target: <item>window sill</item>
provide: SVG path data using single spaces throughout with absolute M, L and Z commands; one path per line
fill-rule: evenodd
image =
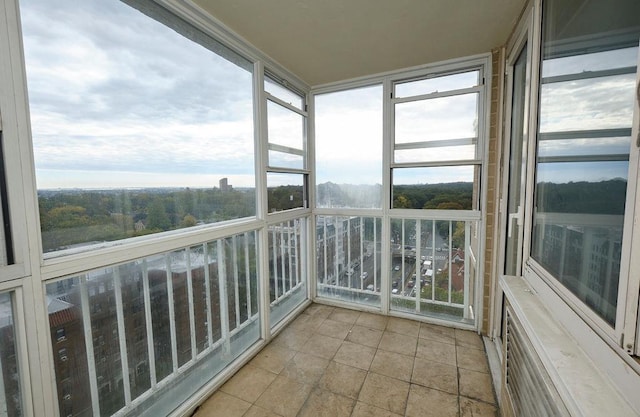
M 513 307 L 533 346 L 571 415 L 588 417 L 611 416 L 624 416 L 639 415 L 628 402 L 631 397 L 624 398 L 615 386 L 620 386 L 620 379 L 615 385 L 603 369 L 617 369 L 621 364 L 611 362 L 610 358 L 604 357 L 595 358 L 584 351 L 579 343 L 556 318 L 561 316 L 555 311 L 549 311 L 545 305 L 555 301 L 551 298 L 534 290 L 520 277 L 503 277 L 500 282 L 505 295 Z M 592 332 L 591 344 L 604 343 Z M 627 367 L 627 376 L 631 373 Z

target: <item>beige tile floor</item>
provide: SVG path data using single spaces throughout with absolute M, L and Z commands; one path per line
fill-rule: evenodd
M 255 357 L 204 403 L 194 415 L 198 417 L 269 417 L 274 416 L 325 417 L 495 417 L 499 416 L 484 348 L 480 337 L 473 332 L 465 331 L 316 304 L 312 304 Z

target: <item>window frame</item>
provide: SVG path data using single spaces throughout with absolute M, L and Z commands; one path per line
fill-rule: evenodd
M 26 78 L 23 71 L 14 63 L 22 61 L 21 33 L 17 27 L 7 24 L 0 31 L 0 49 L 6 58 L 0 62 L 0 84 L 5 93 L 0 95 L 0 132 L 2 151 L 6 192 L 1 198 L 6 198 L 2 203 L 4 207 L 2 220 L 8 222 L 5 226 L 10 232 L 9 242 L 11 247 L 13 262 L 0 264 L 0 283 L 27 277 L 31 272 L 31 256 L 34 252 L 30 250 L 29 241 L 34 242 L 31 226 L 27 221 L 34 211 L 33 204 L 37 207 L 37 201 L 30 192 L 35 179 L 27 162 L 32 156 L 29 138 L 29 126 L 26 109 Z M 0 21 L 11 23 L 18 15 L 17 4 L 5 1 L 0 9 Z M 1 236 L 4 242 L 0 245 L 0 249 L 5 250 L 4 232 Z
M 551 273 L 532 257 L 535 203 L 536 178 L 538 157 L 537 153 L 540 137 L 547 133 L 539 133 L 540 115 L 540 99 L 542 87 L 543 33 L 542 0 L 533 0 L 533 39 L 532 48 L 529 121 L 529 140 L 527 152 L 527 174 L 525 194 L 523 257 L 522 262 L 523 267 L 522 276 L 543 299 L 548 307 L 568 329 L 572 329 L 573 336 L 583 345 L 593 344 L 593 332 L 611 350 L 604 352 L 599 345 L 588 348 L 602 357 L 608 357 L 609 362 L 615 355 L 640 374 L 640 365 L 628 355 L 640 355 L 640 326 L 638 306 L 640 299 L 640 260 L 633 256 L 633 249 L 640 248 L 640 226 L 636 220 L 640 206 L 640 183 L 637 178 L 640 173 L 640 150 L 636 141 L 640 133 L 639 118 L 640 106 L 638 102 L 640 92 L 636 92 L 632 124 L 626 199 L 621 248 L 620 270 L 615 327 L 609 324 L 568 289 Z M 640 51 L 636 73 L 636 89 L 640 88 Z
M 398 76 L 390 78 L 388 112 L 389 125 L 388 134 L 389 138 L 385 147 L 387 154 L 388 166 L 385 170 L 389 177 L 388 186 L 390 197 L 385 203 L 385 207 L 389 208 L 393 214 L 408 217 L 416 216 L 416 212 L 423 212 L 436 217 L 446 213 L 447 218 L 460 218 L 460 220 L 470 220 L 479 219 L 486 203 L 484 195 L 486 180 L 486 169 L 484 161 L 487 154 L 487 129 L 489 105 L 486 98 L 491 96 L 486 92 L 491 70 L 490 61 L 486 56 L 475 56 L 449 62 L 437 64 L 421 70 L 407 71 Z M 476 114 L 477 119 L 477 136 L 474 143 L 475 147 L 474 158 L 449 161 L 413 162 L 395 162 L 395 151 L 405 149 L 426 149 L 442 147 L 458 144 L 459 140 L 435 140 L 432 145 L 428 145 L 423 142 L 418 142 L 414 145 L 395 142 L 396 104 L 411 102 L 425 101 L 442 97 L 454 97 L 474 93 L 478 94 Z M 478 192 L 473 201 L 472 210 L 410 209 L 393 208 L 393 170 L 399 168 L 457 167 L 455 166 L 472 166 L 477 172 L 472 181 L 478 185 Z M 470 72 L 478 70 L 478 85 L 468 88 L 463 88 L 399 98 L 395 98 L 395 86 L 406 82 Z
M 292 85 L 284 78 L 276 75 L 275 71 L 265 68 L 261 84 L 263 119 L 262 133 L 264 144 L 263 157 L 264 163 L 261 171 L 264 175 L 264 191 L 265 197 L 263 201 L 265 214 L 275 221 L 275 217 L 289 216 L 283 213 L 310 212 L 311 208 L 310 191 L 310 178 L 311 174 L 309 152 L 309 127 L 308 94 Z M 302 150 L 273 143 L 269 139 L 269 116 L 268 109 L 270 103 L 302 117 L 303 122 L 302 129 L 303 136 Z M 303 206 L 272 212 L 269 209 L 268 192 L 268 174 L 300 175 L 302 179 Z M 294 168 L 271 165 L 269 154 L 271 150 L 291 155 L 302 156 L 303 168 Z M 299 108 L 268 92 L 266 86 L 267 79 L 271 83 L 301 98 L 302 108 Z

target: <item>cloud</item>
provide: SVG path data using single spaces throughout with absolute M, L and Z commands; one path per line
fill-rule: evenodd
M 80 4 L 57 0 L 48 1 L 28 0 L 21 5 L 35 158 L 39 187 L 50 182 L 46 177 L 54 172 L 58 186 L 75 187 L 87 185 L 88 172 L 110 173 L 121 182 L 121 186 L 138 186 L 147 181 L 142 173 L 152 174 L 170 184 L 177 178 L 192 182 L 193 174 L 210 175 L 254 175 L 254 150 L 252 74 L 120 2 L 84 1 Z

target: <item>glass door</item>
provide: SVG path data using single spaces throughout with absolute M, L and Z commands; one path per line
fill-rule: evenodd
M 519 34 L 509 48 L 506 63 L 505 95 L 506 105 L 502 166 L 502 182 L 499 225 L 500 235 L 499 257 L 496 271 L 498 276 L 508 275 L 517 276 L 522 275 L 524 233 L 523 221 L 524 217 L 527 161 L 531 64 L 531 45 L 532 10 L 520 23 Z M 493 331 L 501 351 L 503 331 L 504 296 L 498 284 L 495 295 Z
M 527 76 L 528 60 L 527 56 L 528 47 L 526 43 L 515 53 L 515 60 L 509 60 L 508 76 L 509 90 L 511 91 L 510 122 L 508 138 L 509 142 L 505 150 L 505 160 L 509 161 L 505 168 L 506 192 L 503 196 L 506 207 L 506 235 L 504 241 L 504 260 L 502 273 L 506 275 L 521 275 L 522 267 L 523 219 L 525 190 L 526 152 L 527 146 L 528 80 Z

